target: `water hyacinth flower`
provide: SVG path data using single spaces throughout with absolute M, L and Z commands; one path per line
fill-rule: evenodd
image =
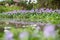
M 25 13 L 27 11 L 25 10 L 20 10 L 21 13 Z
M 44 35 L 46 38 L 51 37 L 53 37 L 53 39 L 56 35 L 55 30 L 55 26 L 51 24 L 46 24 L 46 25 L 43 30 Z
M 17 13 L 20 13 L 20 10 L 17 10 Z
M 12 14 L 21 13 L 26 13 L 31 12 L 29 13 L 37 12 L 35 13 L 40 13 L 44 12 L 42 13 L 46 12 L 51 13 L 51 12 L 55 12 L 60 13 L 60 10 L 56 9 L 57 10 L 54 10 L 47 8 L 48 9 L 44 8 L 39 8 L 41 9 L 37 9 L 33 10 L 35 9 L 27 10 L 17 10 L 16 12 L 16 10 L 8 12 L 2 12 L 5 14 L 10 14 L 8 15 Z
M 15 10 L 11 12 L 14 14 L 18 12 Z
M 13 33 L 8 30 L 4 30 L 5 34 L 5 35 L 4 39 L 7 40 L 13 40 Z
M 32 9 L 28 12 L 33 13 L 34 11 L 34 9 Z
M 40 10 L 41 12 L 45 12 L 44 8 L 41 8 Z
M 35 12 L 38 12 L 40 10 L 36 9 L 35 8 Z
M 26 31 L 22 32 L 19 34 L 19 36 L 20 40 L 28 40 L 29 36 L 29 33 Z
M 49 13 L 53 12 L 51 11 L 53 10 L 48 8 L 44 11 Z

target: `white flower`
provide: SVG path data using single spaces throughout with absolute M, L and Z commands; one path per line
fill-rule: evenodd
M 11 29 L 11 27 L 4 27 L 5 31 L 7 29 Z
M 29 1 L 29 0 L 26 0 L 28 5 Z
M 30 4 L 31 3 L 37 3 L 37 0 L 31 0 Z

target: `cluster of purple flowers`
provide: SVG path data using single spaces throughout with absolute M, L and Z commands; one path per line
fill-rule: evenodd
M 57 10 L 48 9 L 50 8 L 44 9 L 46 8 L 39 8 L 41 9 L 37 9 L 25 10 L 13 10 L 15 11 L 6 12 L 6 14 L 11 14 L 22 13 L 26 13 L 30 12 L 31 13 L 35 12 L 38 13 L 43 13 L 41 12 L 45 13 L 43 12 L 47 13 L 56 12 L 60 13 L 59 10 L 60 12 L 60 10 L 56 9 Z
M 56 35 L 55 26 L 49 23 L 48 23 L 44 26 L 43 33 L 46 38 L 52 37 L 53 38 L 55 38 Z M 9 26 L 7 30 L 7 28 L 5 28 L 5 39 L 8 40 L 12 40 L 13 38 L 13 33 L 8 30 L 9 29 L 11 28 Z M 29 32 L 25 30 L 18 35 L 21 40 L 26 40 L 24 39 L 28 40 L 29 34 Z M 32 36 L 33 36 L 36 37 L 34 36 L 38 37 L 41 35 L 39 34 L 38 33 L 40 29 L 40 27 L 38 26 L 34 28 L 36 29 L 34 30 Z M 33 25 L 36 26 L 36 25 L 37 24 Z
M 4 39 L 7 40 L 13 40 L 13 33 L 8 30 L 5 30 L 5 35 Z

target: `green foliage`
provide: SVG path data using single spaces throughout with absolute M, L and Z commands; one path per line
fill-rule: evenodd
M 0 27 L 0 38 L 3 37 L 4 32 L 4 28 L 2 27 Z
M 37 0 L 39 5 L 38 4 L 39 9 L 41 7 L 52 8 L 53 9 L 60 8 L 59 5 L 60 7 L 60 0 Z
M 0 31 L 0 38 L 2 38 L 4 34 L 5 33 L 1 33 Z
M 4 10 L 5 13 L 5 6 L 3 9 L 3 6 L 0 6 L 0 12 L 1 14 Z
M 6 15 L 0 14 L 0 18 L 9 19 L 19 19 L 21 21 L 28 21 L 39 22 L 43 22 L 47 23 L 50 22 L 54 24 L 59 24 L 60 22 L 60 14 L 56 13 L 39 13 L 41 14 L 35 13 L 27 13 L 25 14 L 19 13 L 15 14 L 9 15 L 8 14 Z
M 28 5 L 27 2 L 28 1 L 21 1 L 20 0 L 19 5 L 24 8 L 21 9 L 25 9 L 30 10 L 33 8 L 33 4 L 29 3 Z
M 31 10 L 33 8 L 33 4 L 28 4 L 26 8 L 27 10 Z
M 15 3 L 14 2 L 13 0 L 12 0 L 6 0 L 4 1 L 10 5 Z
M 16 4 L 19 6 L 23 6 L 23 10 L 25 7 L 26 9 L 39 8 L 43 7 L 55 9 L 58 8 L 60 9 L 60 0 L 36 0 L 38 1 L 35 6 L 33 2 L 33 4 L 29 3 L 32 1 L 30 0 L 27 6 L 27 1 L 22 1 L 22 0 Z M 8 0 L 0 2 L 0 5 L 5 5 L 7 2 L 10 6 L 11 5 L 16 3 L 12 0 Z M 32 7 L 32 5 L 33 5 L 33 6 Z M 37 6 L 37 7 L 36 8 L 36 6 Z
M 17 6 L 11 6 L 13 7 L 7 6 L 0 6 L 0 13 L 5 12 L 16 10 L 20 10 L 21 8 Z
M 1 3 L 0 1 L 0 5 L 3 5 L 7 2 L 3 1 Z

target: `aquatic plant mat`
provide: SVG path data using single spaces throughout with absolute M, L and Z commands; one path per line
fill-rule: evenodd
M 18 13 L 12 14 L 14 13 L 10 14 L 0 14 L 0 21 L 12 21 L 10 20 L 15 21 L 20 21 L 33 22 L 45 22 L 45 23 L 49 22 L 55 24 L 60 24 L 60 14 L 55 12 L 51 13 Z
M 56 27 L 56 29 L 58 29 L 58 31 L 60 30 L 60 14 L 55 12 L 54 13 L 16 13 L 16 14 L 14 14 L 12 13 L 12 14 L 3 14 L 3 13 L 0 14 L 0 27 L 4 28 L 4 27 L 11 27 L 11 30 L 10 30 L 14 34 L 14 40 L 19 40 L 19 38 L 18 37 L 19 35 L 18 35 L 20 32 L 28 31 L 31 34 L 29 35 L 29 39 L 28 40 L 46 40 L 43 36 L 43 35 L 42 35 L 43 33 L 42 33 L 43 29 L 46 26 L 46 24 L 50 24 L 50 23 Z M 32 36 L 33 33 L 35 31 L 39 36 L 38 37 L 34 37 Z M 40 29 L 39 32 L 37 33 L 37 30 L 34 29 L 38 27 L 41 27 L 41 29 Z M 56 39 L 59 40 L 59 37 L 56 37 L 55 39 L 50 38 L 48 40 L 56 40 Z M 4 33 L 3 34 L 1 34 L 2 36 L 0 38 L 0 40 L 3 40 L 3 38 L 1 38 L 4 35 Z M 58 26 L 57 25 L 58 25 Z M 40 30 L 41 30 L 41 31 Z M 56 31 L 57 31 L 57 30 Z M 58 33 L 58 32 L 57 32 Z M 59 34 L 58 35 L 59 35 Z

